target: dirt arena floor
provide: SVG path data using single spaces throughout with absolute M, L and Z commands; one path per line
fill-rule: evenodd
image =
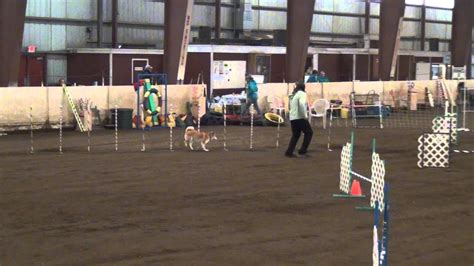
M 332 194 L 337 193 L 341 145 L 349 140 L 351 128 L 333 128 L 334 151 L 328 152 L 326 148 L 326 132 L 316 127 L 310 157 L 291 159 L 283 157 L 285 147 L 275 148 L 276 128 L 256 127 L 254 150 L 249 152 L 249 127 L 233 126 L 228 128 L 228 151 L 224 152 L 222 146 L 222 127 L 206 127 L 202 129 L 216 131 L 220 140 L 209 145 L 211 152 L 190 152 L 181 145 L 183 129 L 175 130 L 175 152 L 168 151 L 169 132 L 165 129 L 146 132 L 147 152 L 141 152 L 141 131 L 121 131 L 119 151 L 115 153 L 113 131 L 102 130 L 92 132 L 92 153 L 86 153 L 86 136 L 70 131 L 65 132 L 63 155 L 57 153 L 58 132 L 35 132 L 35 155 L 28 154 L 30 142 L 28 133 L 0 136 L 0 265 L 371 265 L 373 214 L 357 211 L 353 207 L 368 205 L 368 199 L 333 199 Z M 453 155 L 450 169 L 418 169 L 416 165 L 417 139 L 421 130 L 405 129 L 357 129 L 354 169 L 363 174 L 370 175 L 370 142 L 373 137 L 377 138 L 378 150 L 387 165 L 386 181 L 391 185 L 391 217 L 389 251 L 389 264 L 394 265 L 473 265 L 474 261 L 474 155 Z M 462 147 L 474 149 L 474 132 L 462 138 Z M 281 145 L 287 146 L 290 130 L 287 126 L 282 131 Z M 368 193 L 370 188 L 365 182 L 362 189 Z

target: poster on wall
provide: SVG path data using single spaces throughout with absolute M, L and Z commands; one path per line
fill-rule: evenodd
M 246 61 L 214 61 L 213 64 L 212 76 L 213 78 L 213 89 L 234 89 L 245 88 L 246 83 L 245 79 L 246 69 Z

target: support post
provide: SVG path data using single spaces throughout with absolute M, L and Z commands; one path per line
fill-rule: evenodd
M 474 3 L 470 0 L 456 0 L 455 5 L 453 10 L 452 25 L 451 51 L 452 65 L 456 67 L 461 67 L 466 66 L 471 64 L 471 59 L 469 58 L 470 52 L 472 49 L 472 34 L 473 20 L 472 15 L 474 11 Z
M 216 0 L 215 5 L 215 39 L 220 39 L 221 31 L 221 0 Z
M 176 84 L 183 81 L 184 79 L 187 57 L 188 44 L 191 36 L 191 25 L 194 0 L 183 0 L 179 1 L 173 0 L 165 0 L 165 30 L 164 53 L 164 70 L 168 77 L 169 84 Z
M 112 48 L 118 48 L 118 15 L 119 17 L 118 10 L 118 0 L 112 0 Z
M 0 87 L 13 86 L 17 86 L 18 82 L 20 62 L 25 19 L 27 0 L 2 0 L 0 3 L 0 63 Z
M 102 43 L 103 25 L 103 0 L 97 0 L 97 47 L 100 48 L 102 47 Z
M 286 82 L 296 82 L 303 79 L 305 69 L 304 69 L 308 52 L 312 22 L 314 11 L 315 0 L 307 0 L 305 1 L 288 1 L 287 22 L 288 35 L 287 40 L 286 74 Z
M 421 7 L 421 16 L 420 35 L 420 47 L 421 51 L 425 51 L 425 47 L 426 29 L 426 6 L 423 4 Z
M 380 11 L 379 58 L 379 76 L 382 81 L 388 81 L 394 74 L 394 66 L 396 66 L 396 60 L 398 56 L 398 50 L 400 39 L 401 26 L 402 26 L 405 7 L 405 0 L 393 0 L 389 1 L 382 1 Z

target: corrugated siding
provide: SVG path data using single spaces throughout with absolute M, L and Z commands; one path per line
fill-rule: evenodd
M 53 55 L 48 55 L 47 58 L 47 83 L 50 84 L 54 84 L 58 82 L 58 80 L 67 76 L 67 57 L 65 56 Z
M 27 16 L 32 17 L 71 19 L 83 21 L 72 25 L 65 25 L 57 22 L 47 23 L 25 23 L 24 45 L 33 44 L 38 46 L 39 51 L 62 50 L 67 48 L 86 47 L 94 46 L 96 35 L 96 28 L 95 23 L 97 7 L 97 0 L 29 0 L 27 7 Z M 141 44 L 163 46 L 163 31 L 159 29 L 153 29 L 148 26 L 143 27 L 142 24 L 164 25 L 164 1 L 136 0 L 119 0 L 119 22 L 134 24 L 127 27 L 121 27 L 119 33 L 119 42 L 130 44 Z M 362 35 L 364 26 L 364 18 L 326 15 L 313 15 L 312 32 Z M 286 12 L 254 10 L 253 19 L 253 30 L 269 30 L 286 29 Z M 316 0 L 314 9 L 319 11 L 364 14 L 365 5 L 362 1 L 346 0 Z M 211 6 L 195 5 L 193 11 L 193 26 L 214 26 L 215 8 Z M 432 38 L 451 39 L 451 25 L 426 23 L 426 38 Z M 452 10 L 436 10 L 427 8 L 426 19 L 448 21 L 452 20 Z M 405 21 L 402 36 L 407 37 L 420 37 L 420 22 Z M 223 7 L 221 23 L 223 28 L 229 29 L 233 28 L 235 15 L 232 8 Z M 288 0 L 252 0 L 252 4 L 256 6 L 286 8 Z M 421 8 L 411 6 L 406 8 L 405 17 L 419 19 L 421 15 Z M 106 22 L 111 20 L 111 0 L 104 0 L 104 18 Z M 378 35 L 379 30 L 379 19 L 370 19 L 370 34 Z M 103 42 L 111 43 L 111 36 L 110 27 L 104 26 Z M 380 15 L 380 4 L 371 2 L 371 15 Z M 335 40 L 341 38 L 337 36 L 332 37 L 316 37 L 320 40 Z M 404 42 L 403 47 L 414 47 L 419 44 L 411 42 Z M 236 0 L 223 0 L 222 3 L 233 4 Z M 223 31 L 223 36 L 232 36 L 231 32 Z M 355 41 L 361 41 L 357 38 L 348 40 Z M 206 2 L 214 3 L 214 0 L 206 0 Z M 197 32 L 193 32 L 193 36 L 197 36 Z M 87 27 L 92 33 L 87 33 Z M 89 21 L 89 25 L 83 23 Z
M 126 0 L 119 0 L 119 21 L 127 22 L 146 23 L 150 23 L 157 24 L 157 23 L 164 24 L 164 3 L 160 2 L 148 1 Z

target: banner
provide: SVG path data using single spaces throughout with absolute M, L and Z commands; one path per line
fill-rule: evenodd
M 185 21 L 182 41 L 180 54 L 178 71 L 177 78 L 178 81 L 184 81 L 186 64 L 187 58 L 188 47 L 191 35 L 192 14 L 194 1 L 192 0 L 188 0 L 187 3 L 187 7 Z

